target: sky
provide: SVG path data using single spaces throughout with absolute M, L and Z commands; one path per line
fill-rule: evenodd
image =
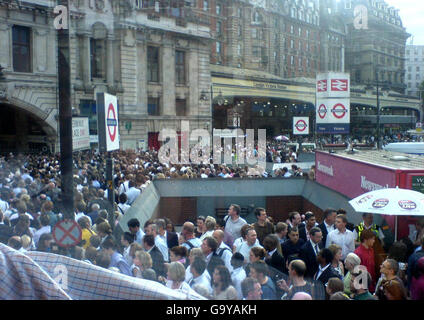
M 400 10 L 399 14 L 402 20 L 403 25 L 406 29 L 406 31 L 414 36 L 414 45 L 424 45 L 424 0 L 384 0 L 387 4 L 396 8 Z M 411 37 L 407 40 L 407 44 L 410 44 Z

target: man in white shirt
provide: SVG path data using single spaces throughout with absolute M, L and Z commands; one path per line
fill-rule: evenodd
M 129 189 L 124 193 L 126 194 L 128 199 L 127 203 L 130 205 L 132 205 L 137 198 L 141 193 L 141 190 L 136 188 L 135 185 L 134 181 L 131 180 L 128 185 L 129 187 Z
M 208 290 L 209 294 L 212 294 L 212 288 L 210 283 L 210 279 L 209 279 L 205 276 L 206 264 L 205 260 L 200 257 L 195 257 L 193 262 L 190 267 L 190 270 L 193 276 L 193 277 L 189 282 L 188 284 L 193 288 L 194 286 L 199 285 L 203 286 Z
M 232 272 L 233 268 L 231 264 L 232 252 L 230 248 L 223 242 L 225 234 L 222 230 L 215 230 L 212 235 L 215 240 L 216 240 L 218 244 L 218 248 L 216 251 L 216 253 L 223 261 L 230 273 Z
M 122 183 L 121 184 L 118 190 L 118 192 L 119 194 L 126 193 L 129 189 L 130 188 L 129 185 L 130 180 L 132 179 L 132 175 L 130 174 L 124 179 L 126 180 Z
M 232 235 L 233 239 L 237 239 L 241 236 L 240 231 L 241 227 L 246 224 L 247 224 L 246 220 L 240 217 L 240 214 L 241 210 L 240 206 L 236 204 L 231 204 L 228 210 L 228 215 L 223 219 L 226 221 L 225 230 L 226 231 Z
M 38 247 L 38 243 L 40 238 L 42 234 L 47 233 L 51 233 L 50 219 L 48 215 L 44 214 L 42 214 L 39 219 L 42 227 L 36 231 L 34 233 L 33 240 L 36 247 Z
M 339 245 L 342 249 L 342 253 L 341 260 L 344 261 L 347 255 L 355 250 L 355 238 L 353 232 L 347 229 L 346 230 L 347 220 L 346 215 L 342 214 L 338 214 L 336 218 L 335 225 L 336 225 L 336 229 L 332 231 L 327 235 L 326 244 L 325 248 L 327 248 L 334 243 Z
M 127 223 L 128 228 L 131 233 L 135 235 L 135 242 L 136 242 L 140 244 L 144 243 L 142 241 L 145 234 L 140 228 L 140 222 L 136 218 L 130 219 Z
M 156 247 L 159 249 L 163 256 L 165 262 L 169 262 L 169 253 L 167 243 L 160 236 L 158 232 L 158 227 L 156 224 L 153 223 L 149 224 L 145 227 L 145 234 L 148 235 L 150 234 L 154 236 L 155 242 Z
M 262 247 L 257 241 L 257 236 L 256 231 L 252 228 L 248 230 L 246 238 L 246 241 L 242 243 L 240 247 L 236 250 L 244 256 L 244 261 L 246 265 L 249 261 L 250 248 L 257 247 L 263 248 Z
M 231 264 L 233 269 L 231 273 L 231 276 L 232 282 L 238 294 L 238 299 L 243 299 L 243 297 L 241 285 L 242 281 L 247 277 L 247 275 L 243 267 L 244 259 L 243 255 L 240 254 L 240 253 L 236 253 L 232 256 L 231 260 Z

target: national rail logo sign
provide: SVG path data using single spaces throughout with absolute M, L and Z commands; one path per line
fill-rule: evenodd
M 305 135 L 309 134 L 309 117 L 293 117 L 293 134 L 297 135 Z
M 348 91 L 348 79 L 331 79 L 331 91 Z
M 97 96 L 98 123 L 99 147 L 100 151 L 103 152 L 116 150 L 120 148 L 119 129 L 118 108 L 117 97 L 106 93 L 98 93 Z
M 326 92 L 327 90 L 327 80 L 318 80 L 317 83 L 317 91 L 320 92 Z

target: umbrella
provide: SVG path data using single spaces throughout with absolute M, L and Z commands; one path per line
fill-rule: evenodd
M 289 141 L 290 140 L 287 136 L 281 135 L 276 137 L 275 136 L 275 140 Z
M 370 192 L 363 194 L 349 201 L 349 203 L 353 208 L 357 212 L 378 214 L 387 215 L 392 215 L 396 216 L 395 223 L 395 242 L 397 239 L 397 220 L 398 216 L 424 216 L 424 194 L 419 192 L 407 189 L 401 189 L 397 187 L 395 188 L 388 188 L 370 191 Z

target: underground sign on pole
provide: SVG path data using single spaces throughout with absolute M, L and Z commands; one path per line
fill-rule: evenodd
M 100 152 L 108 152 L 108 156 L 106 162 L 106 179 L 108 187 L 108 199 L 112 206 L 114 202 L 113 173 L 113 160 L 109 151 L 119 150 L 120 144 L 119 129 L 118 110 L 117 97 L 106 93 L 97 93 L 98 124 L 99 148 Z M 113 225 L 114 216 L 112 208 L 108 213 L 108 221 Z
M 97 93 L 97 100 L 98 124 L 99 148 L 100 152 L 104 152 L 118 150 L 120 142 L 119 131 L 118 109 L 117 100 L 116 96 L 111 95 L 106 93 Z

